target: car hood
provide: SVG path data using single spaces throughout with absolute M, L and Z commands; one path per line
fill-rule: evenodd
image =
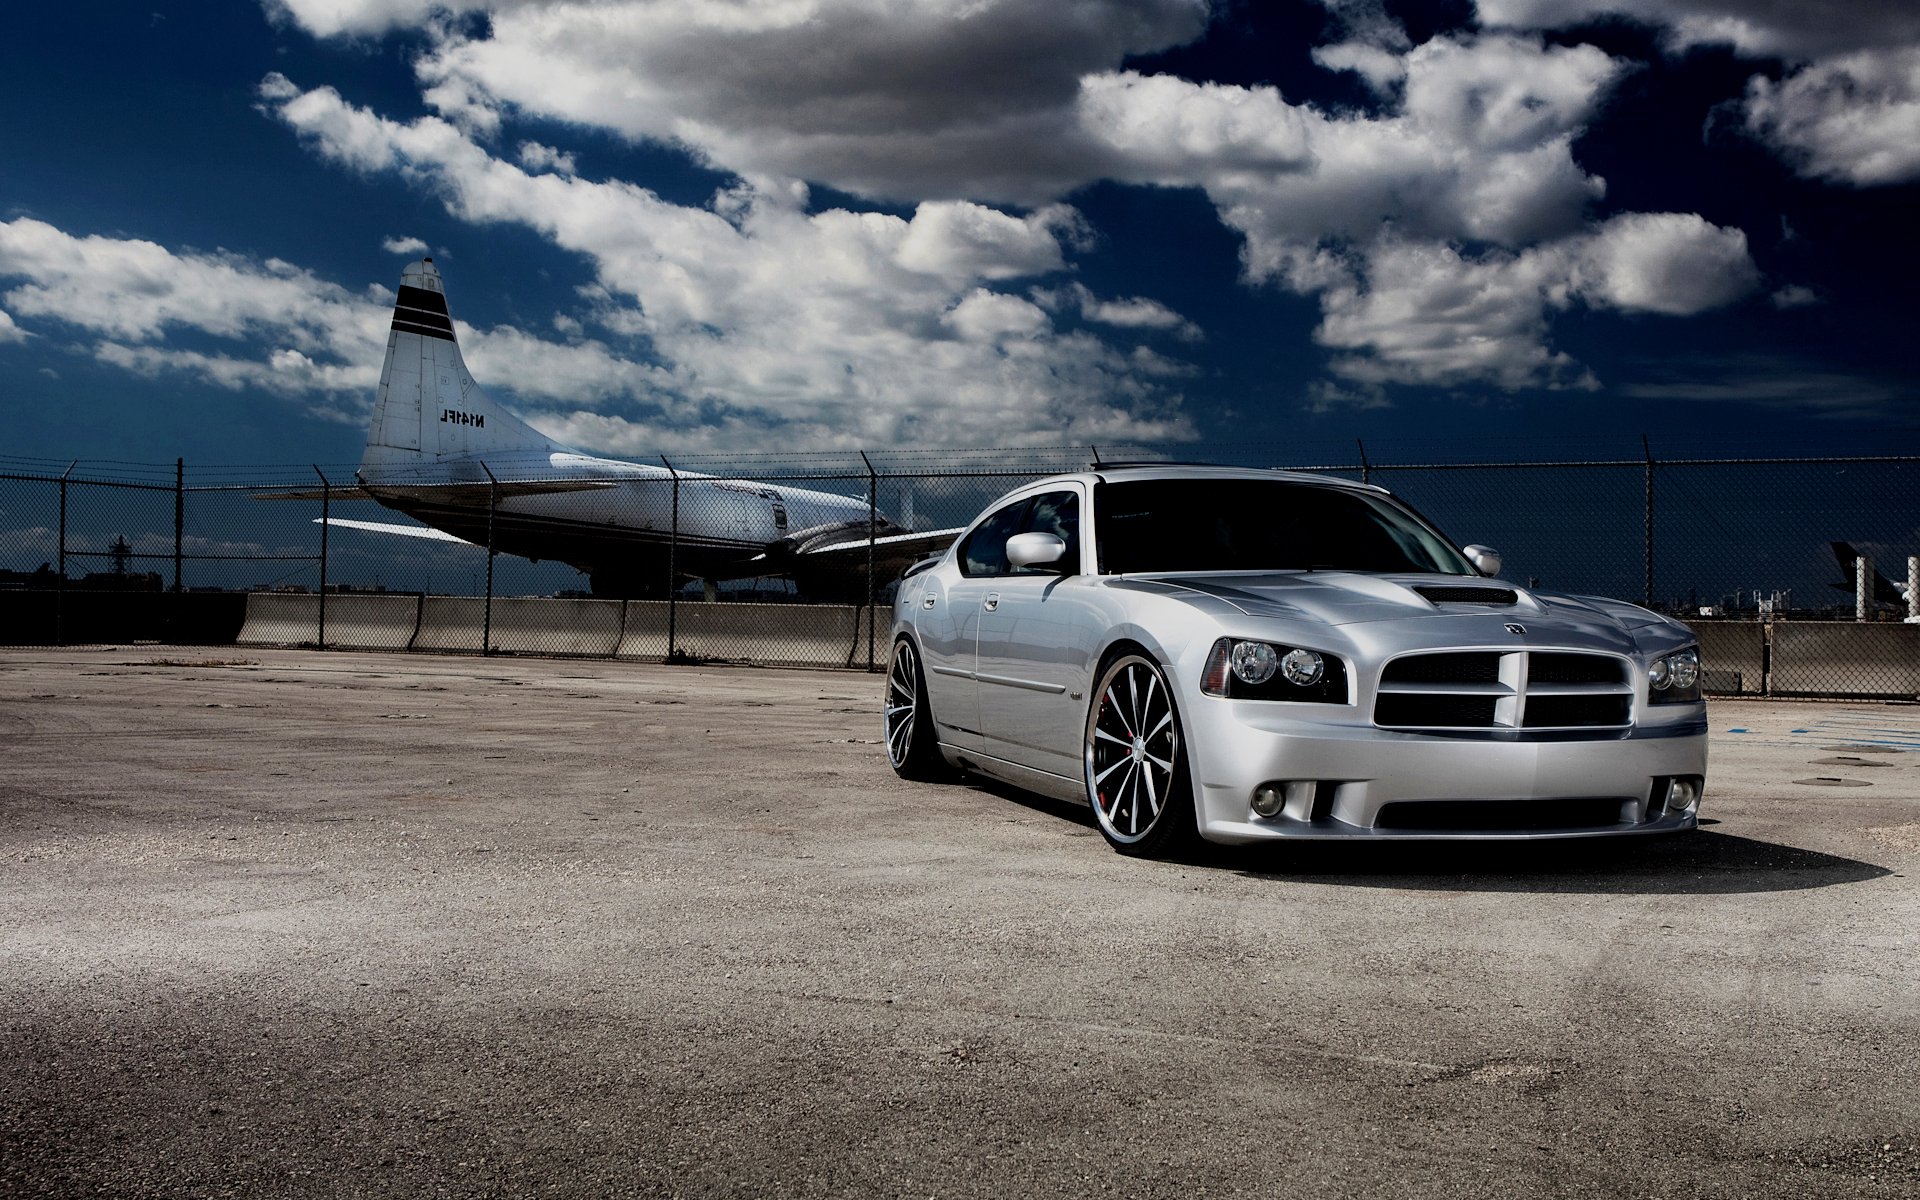
M 1198 602 L 1203 596 L 1248 616 L 1306 620 L 1337 626 L 1389 621 L 1503 617 L 1523 623 L 1544 623 L 1595 633 L 1627 634 L 1638 628 L 1670 624 L 1666 618 L 1624 602 L 1594 597 L 1582 597 L 1523 588 L 1497 580 L 1437 574 L 1378 575 L 1336 571 L 1162 575 L 1153 580 L 1173 595 L 1184 593 Z M 1461 596 L 1462 589 L 1512 593 L 1512 603 Z

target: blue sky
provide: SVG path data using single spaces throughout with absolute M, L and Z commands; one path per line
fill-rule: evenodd
M 225 4 L 14 6 L 0 43 L 0 380 L 11 458 L 278 464 L 357 461 L 400 266 L 423 251 L 440 262 L 474 373 L 555 437 L 614 456 L 1133 443 L 1210 456 L 1256 443 L 1273 462 L 1324 461 L 1364 437 L 1382 458 L 1631 454 L 1643 432 L 1668 454 L 1915 450 L 1920 404 L 1911 355 L 1920 184 L 1920 10 L 1901 0 L 1787 6 L 1715 0 L 1491 0 L 1436 5 L 1199 3 L 1195 0 L 646 2 L 239 0 Z

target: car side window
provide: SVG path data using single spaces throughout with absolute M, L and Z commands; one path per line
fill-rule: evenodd
M 958 556 L 962 574 L 969 577 L 1006 575 L 1010 571 L 1005 549 L 1008 538 L 1019 531 L 1029 503 L 1026 498 L 1001 508 L 986 519 L 963 542 Z
M 1034 499 L 1022 532 L 1048 533 L 1059 537 L 1068 548 L 1056 564 L 1009 568 L 1011 574 L 1078 574 L 1080 569 L 1079 520 L 1078 492 L 1062 491 L 1042 495 Z

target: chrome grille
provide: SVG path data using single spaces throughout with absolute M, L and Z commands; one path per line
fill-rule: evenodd
M 1390 661 L 1382 671 L 1373 720 L 1380 727 L 1404 729 L 1512 729 L 1539 730 L 1624 728 L 1632 722 L 1633 685 L 1626 660 L 1612 656 L 1569 651 L 1516 650 L 1453 652 L 1405 655 Z

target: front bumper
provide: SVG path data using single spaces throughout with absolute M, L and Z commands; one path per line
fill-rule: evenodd
M 1697 801 L 1677 810 L 1665 805 L 1668 779 L 1705 780 L 1708 736 L 1703 705 L 1689 705 L 1629 730 L 1576 738 L 1485 732 L 1451 735 L 1390 731 L 1366 723 L 1351 706 L 1287 705 L 1203 697 L 1195 693 L 1187 699 L 1189 761 L 1197 786 L 1200 833 L 1210 841 L 1247 842 L 1277 839 L 1533 839 L 1673 832 L 1696 826 Z M 1252 809 L 1255 790 L 1279 784 L 1289 801 L 1281 813 L 1265 818 Z

